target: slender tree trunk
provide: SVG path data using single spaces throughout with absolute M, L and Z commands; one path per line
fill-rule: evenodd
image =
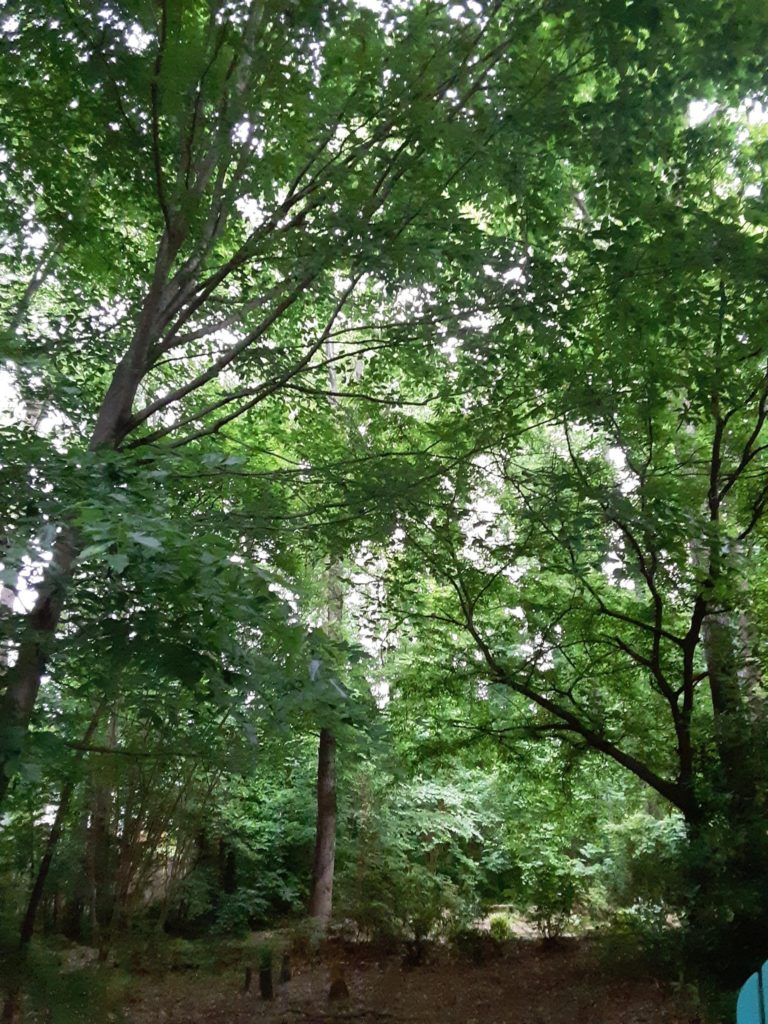
M 738 670 L 741 688 L 745 695 L 747 703 L 754 719 L 761 720 L 765 718 L 765 703 L 760 691 L 762 687 L 762 674 L 759 659 L 755 652 L 757 647 L 754 624 L 748 612 L 742 609 L 738 612 L 737 623 L 738 644 L 740 655 L 740 664 Z
M 111 785 L 103 781 L 102 773 L 95 771 L 90 777 L 90 821 L 86 844 L 86 871 L 88 883 L 90 930 L 92 940 L 97 944 L 100 931 L 110 922 L 113 898 L 112 879 L 113 846 L 111 829 L 114 795 Z M 117 745 L 117 713 L 113 709 L 106 738 L 106 748 L 115 749 Z
M 320 732 L 318 754 L 317 783 L 317 814 L 316 839 L 312 877 L 312 888 L 310 902 L 310 916 L 316 919 L 324 932 L 332 917 L 333 888 L 335 868 L 336 825 L 337 815 L 336 770 L 336 738 L 331 728 L 324 726 Z M 338 564 L 333 564 L 330 568 L 328 578 L 328 597 L 326 625 L 329 633 L 337 632 L 341 622 L 343 607 L 343 593 Z
M 312 888 L 309 911 L 311 917 L 317 920 L 323 930 L 327 927 L 332 913 L 336 836 L 337 803 L 336 788 L 336 739 L 330 729 L 324 728 L 320 730 L 318 761 L 317 792 L 317 826 L 312 878 Z
M 336 738 L 330 728 L 324 726 L 320 732 L 318 754 L 317 785 L 317 814 L 316 837 L 309 913 L 319 924 L 323 931 L 327 928 L 332 916 L 336 836 L 337 804 L 336 783 Z M 339 631 L 343 614 L 343 588 L 340 575 L 340 563 L 332 561 L 328 573 L 326 620 L 326 627 L 330 635 Z M 331 406 L 337 409 L 339 405 L 337 394 L 338 386 L 333 340 L 327 339 L 325 346 L 325 353 L 328 360 L 328 399 Z
M 763 679 L 758 651 L 757 635 L 750 611 L 750 592 L 749 555 L 740 544 L 736 544 L 733 553 L 737 574 L 736 597 L 737 611 L 734 624 L 735 634 L 734 639 L 738 657 L 737 673 L 741 692 L 752 724 L 763 723 L 766 717 L 765 699 L 762 690 Z
M 14 336 L 25 319 L 31 305 L 38 291 L 50 275 L 58 250 L 57 246 L 42 252 L 31 277 L 7 326 L 8 335 Z
M 42 401 L 22 403 L 20 418 L 25 427 L 31 430 L 36 430 L 43 416 L 44 405 Z M 15 587 L 8 586 L 4 583 L 0 583 L 0 617 L 6 617 L 13 618 L 16 613 L 16 592 L 19 582 L 18 576 Z M 34 277 L 28 286 L 16 315 L 9 329 L 9 333 L 15 333 L 37 289 L 43 281 L 45 277 L 38 278 Z M 9 646 L 6 638 L 0 647 L 0 670 L 7 671 L 9 664 Z M 5 543 L 0 543 L 0 550 L 5 550 Z M 4 773 L 0 772 L 0 782 Z M 47 275 L 48 269 L 43 272 Z M 0 740 L 0 750 L 2 745 Z
M 4 583 L 0 582 L 0 619 L 13 616 L 15 609 L 15 591 Z M 6 670 L 8 663 L 8 652 L 5 640 L 0 647 L 0 670 Z
M 3 1024 L 13 1024 L 17 1017 L 19 1007 L 21 988 L 21 971 L 28 947 L 34 934 L 35 923 L 53 858 L 62 832 L 76 783 L 71 779 L 62 788 L 59 805 L 45 847 L 32 888 L 20 929 L 18 961 L 17 965 L 18 975 L 12 983 L 5 999 L 1 1020 Z M 88 745 L 98 724 L 102 710 L 100 706 L 94 713 L 82 741 L 83 747 Z M 77 756 L 78 761 L 84 757 L 82 753 Z
M 62 788 L 60 802 L 45 847 L 30 896 L 20 932 L 20 948 L 28 945 L 33 935 L 36 916 L 41 902 L 47 878 L 56 848 L 60 838 L 76 783 L 71 779 Z M 82 740 L 82 745 L 87 747 L 96 729 L 102 709 L 98 708 L 94 713 Z M 77 757 L 78 762 L 83 759 L 83 751 Z

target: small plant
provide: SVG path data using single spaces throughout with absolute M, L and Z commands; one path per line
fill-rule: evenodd
M 491 937 L 496 943 L 501 944 L 509 941 L 512 935 L 511 923 L 507 914 L 498 913 L 491 916 L 489 920 L 489 932 Z
M 316 956 L 322 943 L 324 935 L 322 927 L 316 919 L 306 918 L 293 925 L 288 934 L 290 952 L 301 958 L 312 958 Z
M 271 969 L 274 957 L 274 948 L 272 944 L 268 943 L 262 943 L 257 948 L 257 957 L 259 969 Z

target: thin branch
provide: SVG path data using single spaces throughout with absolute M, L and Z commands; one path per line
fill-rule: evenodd
M 203 372 L 186 383 L 160 397 L 132 415 L 126 426 L 124 436 L 131 432 L 153 414 L 175 403 L 215 378 L 229 365 L 235 360 L 237 356 L 265 334 L 268 329 L 300 296 L 312 280 L 312 276 L 305 276 L 298 284 L 261 322 L 257 327 L 231 346 Z
M 167 36 L 167 0 L 160 0 L 160 27 L 157 53 L 154 65 L 154 72 L 150 90 L 151 99 L 152 149 L 155 176 L 158 199 L 164 219 L 166 230 L 170 236 L 172 229 L 172 219 L 166 195 L 160 144 L 159 99 L 159 82 Z

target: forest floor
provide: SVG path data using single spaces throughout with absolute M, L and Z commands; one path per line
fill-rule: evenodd
M 136 978 L 123 1013 L 130 1024 L 322 1024 L 512 1024 L 698 1024 L 702 1021 L 686 994 L 637 970 L 630 975 L 610 969 L 589 940 L 567 940 L 552 946 L 537 940 L 516 940 L 491 959 L 475 964 L 444 949 L 432 949 L 423 965 L 406 970 L 400 957 L 381 955 L 360 944 L 334 947 L 322 958 L 295 964 L 290 982 L 276 986 L 273 1001 L 261 1000 L 256 969 L 250 991 L 243 992 L 244 968 L 222 970 L 217 974 L 187 971 Z M 332 1002 L 328 998 L 330 973 L 342 966 L 350 997 Z

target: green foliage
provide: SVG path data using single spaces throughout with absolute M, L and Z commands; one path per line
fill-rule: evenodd
M 41 927 L 108 942 L 129 926 L 238 935 L 305 907 L 313 845 L 316 731 L 330 728 L 340 749 L 337 909 L 367 934 L 414 941 L 454 932 L 472 946 L 478 908 L 507 898 L 549 937 L 577 924 L 610 923 L 660 949 L 672 914 L 688 927 L 691 956 L 717 966 L 725 948 L 759 951 L 768 919 L 764 809 L 768 797 L 766 519 L 766 158 L 765 93 L 768 20 L 759 5 L 631 2 L 505 0 L 464 5 L 324 3 L 39 4 L 18 0 L 0 25 L 3 94 L 0 98 L 0 406 L 0 663 L 0 904 L 18 921 L 63 812 L 37 919 Z
M 488 933 L 476 926 L 468 925 L 463 925 L 454 930 L 451 935 L 452 946 L 459 956 L 470 961 L 477 966 L 483 965 L 494 954 L 498 951 L 498 944 L 495 938 L 489 937 Z
M 360 804 L 354 818 L 354 846 L 346 858 L 338 882 L 339 914 L 352 918 L 363 933 L 381 939 L 422 939 L 448 933 L 471 921 L 477 910 L 478 893 L 484 872 L 483 851 L 488 841 L 481 807 L 453 785 L 419 780 L 387 786 L 385 779 L 365 774 L 360 781 Z
M 220 787 L 217 808 L 207 812 L 205 834 L 197 833 L 194 851 L 188 857 L 185 874 L 171 891 L 168 924 L 170 928 L 197 934 L 209 928 L 220 934 L 238 934 L 270 923 L 277 916 L 291 916 L 301 909 L 307 900 L 308 872 L 313 839 L 312 748 L 294 749 L 292 757 L 284 758 L 280 747 L 272 744 L 261 749 L 274 757 L 249 773 L 247 778 L 231 779 L 226 787 Z M 194 816 L 190 824 L 199 829 L 199 821 Z
M 4 992 L 21 980 L 23 1020 L 34 1020 L 45 1014 L 56 1024 L 74 1024 L 95 1015 L 105 1019 L 118 1013 L 130 989 L 130 978 L 121 971 L 99 965 L 94 961 L 78 964 L 77 950 L 61 948 L 42 948 L 37 945 L 23 961 L 15 947 L 3 947 L 1 958 L 0 987 Z
M 695 979 L 699 970 L 687 953 L 685 935 L 666 905 L 638 899 L 632 906 L 621 908 L 612 918 L 608 927 L 599 933 L 597 948 L 605 970 L 615 972 L 621 976 L 630 977 L 650 972 L 673 983 L 683 978 Z
M 548 939 L 560 937 L 568 926 L 580 897 L 584 892 L 582 866 L 579 861 L 544 850 L 545 855 L 523 865 L 522 876 L 522 894 L 528 909 L 528 914 L 542 935 Z
M 233 935 L 243 935 L 247 933 L 255 921 L 263 920 L 267 917 L 269 905 L 262 895 L 255 890 L 240 887 L 233 893 L 225 893 L 220 899 L 212 929 L 214 934 Z
M 512 935 L 512 929 L 509 916 L 505 914 L 498 913 L 492 915 L 489 919 L 489 933 L 494 941 L 501 944 L 508 941 Z
M 261 944 L 257 949 L 257 955 L 258 965 L 261 970 L 269 970 L 273 967 L 274 953 L 274 946 L 270 944 Z
M 624 913 L 640 914 L 640 907 L 656 906 L 664 909 L 663 914 L 677 913 L 686 901 L 687 872 L 685 864 L 687 852 L 687 837 L 684 823 L 678 815 L 658 817 L 637 810 L 618 821 L 605 823 L 598 843 L 588 844 L 580 853 L 589 865 L 590 902 L 593 914 L 604 914 L 608 919 Z

